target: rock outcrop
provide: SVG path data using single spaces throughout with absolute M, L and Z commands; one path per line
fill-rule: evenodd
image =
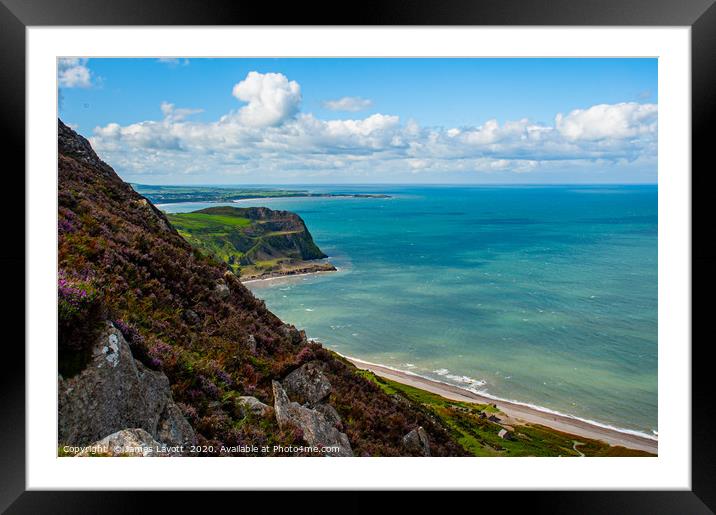
M 251 396 L 242 396 L 238 398 L 237 402 L 243 412 L 250 412 L 257 416 L 262 417 L 269 415 L 273 409 L 269 406 L 263 403 L 256 398 Z
M 309 445 L 321 448 L 332 447 L 333 449 L 323 453 L 327 456 L 354 456 L 349 441 L 345 434 L 337 430 L 331 422 L 319 411 L 301 405 L 294 401 L 290 401 L 285 391 L 279 382 L 273 380 L 272 384 L 274 396 L 274 408 L 277 422 L 281 428 L 290 427 L 298 428 L 302 432 L 303 438 Z
M 165 450 L 163 445 L 155 440 L 149 433 L 142 429 L 137 428 L 133 429 L 125 429 L 111 434 L 100 440 L 89 445 L 83 450 L 76 455 L 76 457 L 103 456 L 121 456 L 154 457 L 173 456 L 172 452 Z
M 430 445 L 427 433 L 423 427 L 417 427 L 403 437 L 403 443 L 407 449 L 414 453 L 418 453 L 423 456 L 430 456 Z
M 70 156 L 79 161 L 93 167 L 97 170 L 107 175 L 114 173 L 109 166 L 97 156 L 87 139 L 76 133 L 67 126 L 60 120 L 58 120 L 58 147 L 61 153 Z
M 227 298 L 230 294 L 230 290 L 228 286 L 222 278 L 217 283 L 215 287 L 215 291 L 219 298 L 223 299 Z
M 170 446 L 190 445 L 196 442 L 195 432 L 172 399 L 168 377 L 161 372 L 151 370 L 134 358 L 128 344 L 119 330 L 108 321 L 106 327 L 92 348 L 92 356 L 88 365 L 82 372 L 72 378 L 59 380 L 59 441 L 66 444 L 86 445 L 128 428 L 145 430 L 153 439 Z
M 284 388 L 290 399 L 299 403 L 314 406 L 330 395 L 332 388 L 330 383 L 323 373 L 323 366 L 325 365 L 320 362 L 309 362 L 298 368 L 286 376 L 282 382 Z
M 342 421 L 340 416 L 334 407 L 329 404 L 319 404 L 314 407 L 315 411 L 321 413 L 328 422 L 335 427 L 342 430 Z

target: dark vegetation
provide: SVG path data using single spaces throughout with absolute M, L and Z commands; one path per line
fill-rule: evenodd
M 405 454 L 400 438 L 420 424 L 430 433 L 432 455 L 464 455 L 464 449 L 452 440 L 449 431 L 422 406 L 386 394 L 376 384 L 356 374 L 356 369 L 315 343 L 310 343 L 296 328 L 284 324 L 247 290 L 222 262 L 193 248 L 171 227 L 164 214 L 122 180 L 94 154 L 87 141 L 59 121 L 58 301 L 61 372 L 70 375 L 79 371 L 87 360 L 84 356 L 103 320 L 110 319 L 123 332 L 136 358 L 169 376 L 173 397 L 197 433 L 199 444 L 213 447 L 244 445 L 304 444 L 300 433 L 279 429 L 273 417 L 260 418 L 243 414 L 235 401 L 239 395 L 251 395 L 268 404 L 272 404 L 271 379 L 280 379 L 307 360 L 325 360 L 333 390 L 330 400 L 343 419 L 343 427 L 356 455 L 389 456 Z

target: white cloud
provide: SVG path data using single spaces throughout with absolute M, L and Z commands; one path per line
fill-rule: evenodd
M 656 132 L 657 124 L 657 106 L 653 104 L 640 104 L 632 102 L 609 105 L 605 104 L 599 104 L 586 109 L 577 109 L 572 111 L 567 115 L 557 114 L 555 119 L 557 131 L 569 140 L 591 140 L 628 138 Z
M 239 117 L 243 124 L 254 127 L 276 126 L 295 116 L 299 109 L 301 98 L 300 85 L 294 81 L 289 81 L 285 75 L 278 73 L 261 74 L 252 70 L 244 80 L 236 84 L 233 89 L 233 95 L 238 99 L 249 104 L 239 109 Z
M 69 88 L 74 88 L 79 87 L 84 88 L 92 86 L 91 77 L 91 73 L 87 65 L 88 59 L 78 58 L 59 58 L 57 62 L 58 74 L 58 82 L 60 87 Z
M 183 120 L 187 117 L 191 115 L 200 113 L 204 111 L 203 109 L 176 108 L 174 104 L 166 102 L 161 102 L 160 108 L 164 116 L 164 120 L 168 122 L 178 122 Z
M 139 175 L 188 173 L 198 175 L 251 175 L 258 182 L 271 177 L 309 177 L 343 173 L 359 178 L 398 176 L 402 173 L 529 173 L 552 168 L 561 170 L 589 166 L 594 168 L 639 163 L 641 167 L 654 165 L 656 161 L 657 106 L 652 104 L 628 104 L 598 105 L 556 116 L 554 125 L 539 124 L 526 119 L 502 122 L 492 119 L 473 127 L 422 127 L 414 119 L 403 123 L 398 116 L 380 113 L 350 120 L 324 120 L 300 111 L 300 85 L 280 74 L 251 73 L 234 87 L 233 95 L 248 104 L 211 122 L 196 122 L 186 117 L 201 110 L 176 107 L 166 102 L 161 105 L 163 119 L 144 121 L 124 126 L 112 124 L 96 128 L 91 140 L 100 154 L 121 173 Z
M 323 107 L 333 111 L 340 111 L 355 112 L 367 109 L 372 107 L 373 103 L 370 99 L 366 99 L 359 97 L 354 97 L 346 96 L 339 99 L 323 101 Z

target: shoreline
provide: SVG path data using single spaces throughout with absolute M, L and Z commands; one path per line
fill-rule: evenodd
M 194 203 L 205 203 L 226 204 L 239 203 L 247 201 L 266 200 L 272 200 L 279 199 L 286 200 L 304 198 L 347 198 L 370 199 L 389 199 L 394 197 L 386 194 L 330 194 L 324 195 L 320 194 L 316 195 L 307 194 L 305 195 L 288 195 L 247 197 L 227 200 L 172 200 L 163 199 L 158 203 L 151 202 L 158 208 L 175 204 Z
M 597 423 L 519 403 L 472 392 L 463 388 L 378 364 L 367 362 L 353 357 L 340 355 L 360 369 L 368 370 L 381 377 L 430 392 L 452 400 L 483 404 L 495 404 L 508 418 L 503 422 L 509 426 L 511 421 L 518 423 L 539 424 L 561 432 L 601 441 L 613 446 L 619 446 L 658 454 L 658 439 L 604 426 Z
M 322 274 L 339 272 L 341 270 L 334 266 L 334 270 L 318 270 L 309 272 L 299 273 L 291 273 L 258 278 L 255 278 L 239 281 L 243 284 L 257 283 L 260 282 L 297 277 Z

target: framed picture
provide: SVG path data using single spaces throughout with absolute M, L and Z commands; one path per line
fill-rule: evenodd
M 11 196 L 25 202 L 26 225 L 7 220 L 13 245 L 4 258 L 9 269 L 25 268 L 25 353 L 15 346 L 4 378 L 2 508 L 14 513 L 53 511 L 59 501 L 72 512 L 93 512 L 122 490 L 528 490 L 538 511 L 710 513 L 715 505 L 706 347 L 691 320 L 706 305 L 692 301 L 691 268 L 698 273 L 693 292 L 712 286 L 713 256 L 693 236 L 711 220 L 698 195 L 708 195 L 711 177 L 706 171 L 707 125 L 714 115 L 713 80 L 716 9 L 709 0 L 654 7 L 642 2 L 474 5 L 460 0 L 435 6 L 387 3 L 346 20 L 298 9 L 197 2 L 101 5 L 72 1 L 4 1 L 1 12 L 6 151 L 25 164 L 25 174 L 9 176 Z

